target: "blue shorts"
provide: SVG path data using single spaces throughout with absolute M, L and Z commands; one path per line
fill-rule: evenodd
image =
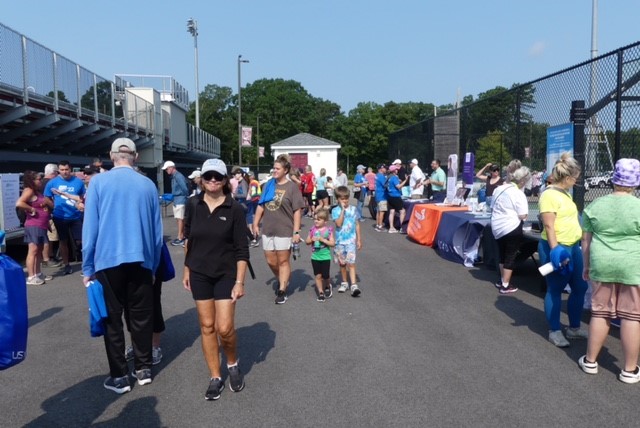
M 31 244 L 42 245 L 49 242 L 47 235 L 47 231 L 48 230 L 33 226 L 26 226 L 24 234 L 24 243 Z

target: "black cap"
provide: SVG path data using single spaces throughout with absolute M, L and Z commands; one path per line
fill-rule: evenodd
M 100 173 L 100 169 L 96 167 L 92 166 L 86 166 L 83 171 L 84 175 L 91 175 L 95 174 Z

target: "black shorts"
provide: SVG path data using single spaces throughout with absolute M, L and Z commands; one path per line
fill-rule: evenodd
M 312 266 L 313 268 L 314 276 L 320 275 L 324 279 L 330 279 L 330 272 L 331 260 L 311 260 Z
M 389 209 L 393 209 L 397 211 L 400 211 L 404 209 L 403 201 L 401 197 L 394 197 L 388 196 L 387 200 L 388 206 Z
M 76 241 L 82 241 L 82 219 L 70 220 L 60 219 L 54 217 L 53 220 L 55 226 L 58 233 L 59 241 L 67 241 L 71 238 Z
M 328 192 L 325 190 L 317 190 L 316 193 L 316 200 L 321 200 L 329 198 Z
M 231 292 L 235 284 L 235 278 L 214 278 L 190 270 L 190 282 L 192 295 L 194 300 L 226 300 L 231 299 Z

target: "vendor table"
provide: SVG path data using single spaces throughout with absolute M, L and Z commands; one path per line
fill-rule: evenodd
M 443 213 L 447 212 L 464 211 L 468 211 L 468 206 L 447 206 L 436 204 L 415 204 L 410 219 L 407 229 L 408 236 L 415 241 L 421 244 L 429 246 L 433 246 L 441 218 Z
M 477 255 L 483 231 L 490 222 L 490 216 L 485 214 L 476 214 L 468 212 L 443 212 L 436 234 L 435 242 L 435 246 L 438 252 L 442 257 L 451 261 L 463 263 L 468 267 L 472 267 Z
M 400 225 L 399 213 L 396 212 L 395 216 L 394 227 L 398 230 L 402 230 L 402 232 L 407 232 L 408 224 L 412 213 L 415 206 L 419 204 L 424 204 L 435 203 L 426 198 L 424 199 L 404 199 L 403 204 L 405 211 L 405 217 L 404 222 Z M 389 223 L 388 218 L 389 212 L 387 211 L 384 216 L 384 225 L 389 228 Z

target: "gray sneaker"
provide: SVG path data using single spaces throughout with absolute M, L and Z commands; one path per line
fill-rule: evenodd
M 361 291 L 358 286 L 357 284 L 352 284 L 350 289 L 352 297 L 357 297 L 361 295 Z
M 216 400 L 220 398 L 221 393 L 224 389 L 224 383 L 221 378 L 211 378 L 209 386 L 205 394 L 205 400 Z
M 550 342 L 556 346 L 562 348 L 569 347 L 570 345 L 568 341 L 566 339 L 561 330 L 558 330 L 554 331 L 549 331 L 549 335 L 548 337 Z
M 110 377 L 106 378 L 103 384 L 105 388 L 115 392 L 118 394 L 122 394 L 131 391 L 131 388 L 128 376 L 124 376 L 116 378 Z
M 162 359 L 163 356 L 162 351 L 160 347 L 153 347 L 152 350 L 152 365 L 156 365 L 160 363 Z
M 239 392 L 243 389 L 245 385 L 244 380 L 244 376 L 240 370 L 238 364 L 234 365 L 236 366 L 228 367 L 229 375 L 229 386 L 232 392 Z
M 139 385 L 141 386 L 145 385 L 153 383 L 152 382 L 151 370 L 149 369 L 143 369 L 139 370 L 134 370 L 132 371 L 132 375 L 136 378 Z
M 41 265 L 42 267 L 51 268 L 59 267 L 63 264 L 60 261 L 50 260 L 46 261 L 43 261 Z

